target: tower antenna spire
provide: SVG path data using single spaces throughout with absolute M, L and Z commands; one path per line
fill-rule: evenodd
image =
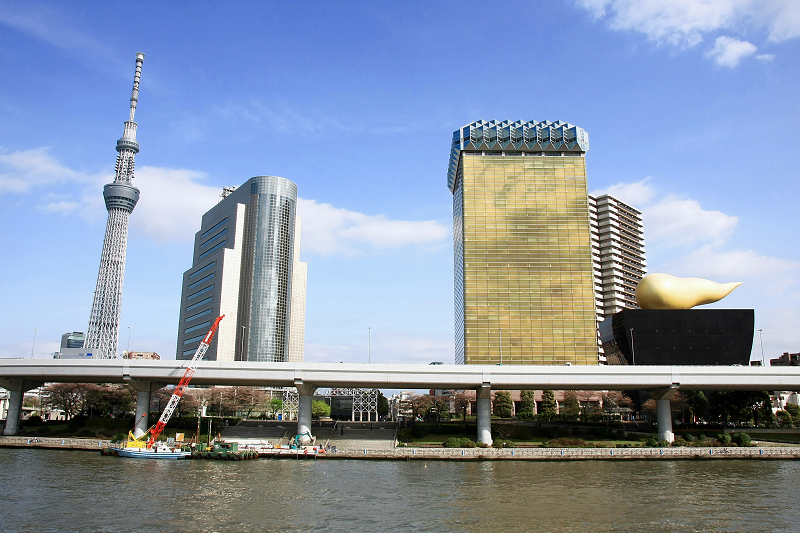
M 136 66 L 133 86 L 130 104 L 130 116 L 129 121 L 133 122 L 138 101 L 139 91 L 139 86 L 142 68 L 143 61 L 146 55 L 142 53 L 136 53 Z
M 95 358 L 116 358 L 119 333 L 119 326 L 127 244 L 129 217 L 138 201 L 140 191 L 131 184 L 134 177 L 135 154 L 139 152 L 139 145 L 136 139 L 137 124 L 133 121 L 139 95 L 139 85 L 144 57 L 144 53 L 137 53 L 134 80 L 130 103 L 129 120 L 124 123 L 124 131 L 116 146 L 117 156 L 114 181 L 104 187 L 103 195 L 108 213 L 108 218 L 97 281 L 84 347 Z

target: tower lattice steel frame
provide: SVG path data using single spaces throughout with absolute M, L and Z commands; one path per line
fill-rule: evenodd
M 93 350 L 95 358 L 109 358 L 116 357 L 117 349 L 128 232 L 129 217 L 139 199 L 139 190 L 131 184 L 134 174 L 134 155 L 139 152 L 139 145 L 136 140 L 137 125 L 134 119 L 138 98 L 140 77 L 144 58 L 144 53 L 137 53 L 135 74 L 130 106 L 129 120 L 125 122 L 123 135 L 117 142 L 116 176 L 113 182 L 104 186 L 103 196 L 109 214 L 108 218 L 97 281 L 84 347 Z

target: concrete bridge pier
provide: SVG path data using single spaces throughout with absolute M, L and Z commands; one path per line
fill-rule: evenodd
M 24 395 L 24 393 L 30 390 L 44 385 L 44 383 L 24 380 L 10 379 L 0 379 L 0 386 L 9 391 L 9 403 L 6 422 L 3 434 L 7 436 L 18 434 L 19 428 L 20 418 Z
M 491 399 L 491 384 L 485 383 L 476 390 L 476 402 L 477 438 L 477 442 L 491 446 L 493 442 L 491 434 L 491 414 L 492 410 Z
M 678 390 L 679 384 L 676 383 L 671 386 L 654 391 L 650 394 L 656 399 L 658 431 L 658 441 L 664 440 L 670 443 L 674 442 L 675 437 L 672 429 L 672 417 L 670 401 Z
M 316 390 L 315 386 L 305 383 L 300 380 L 295 380 L 295 386 L 298 392 L 298 398 L 297 435 L 302 435 L 299 440 L 303 445 L 308 443 L 313 439 L 309 436 L 311 433 L 312 411 L 312 399 L 313 395 Z M 305 433 L 309 435 L 303 435 Z
M 135 421 L 133 432 L 134 437 L 138 439 L 146 432 L 149 427 L 149 408 L 151 401 L 151 396 L 153 388 L 153 382 L 148 381 L 134 380 L 125 380 L 129 385 L 137 391 L 137 399 Z

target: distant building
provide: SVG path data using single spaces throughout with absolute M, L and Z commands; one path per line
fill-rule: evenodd
M 195 235 L 193 266 L 184 273 L 182 290 L 176 359 L 190 359 L 216 316 L 225 315 L 206 355 L 207 360 L 280 362 L 289 360 L 293 296 L 295 257 L 297 186 L 291 181 L 276 176 L 256 176 L 237 189 L 226 188 L 219 203 L 203 215 L 200 229 Z
M 59 351 L 53 353 L 53 359 L 73 359 L 94 358 L 95 349 L 84 348 L 85 336 L 83 332 L 67 332 L 62 335 Z
M 511 364 L 516 365 L 595 364 L 599 362 L 585 153 L 589 147 L 588 136 L 584 129 L 559 121 L 475 121 L 453 133 L 447 183 L 453 195 L 455 306 L 455 363 L 460 364 Z
M 644 229 L 641 212 L 629 205 L 609 195 L 594 197 L 590 195 L 589 200 L 590 226 L 591 225 L 596 306 L 598 318 L 606 318 L 626 308 L 638 308 L 635 297 L 635 291 L 639 282 L 647 274 L 646 263 Z
M 125 351 L 121 354 L 123 359 L 130 359 L 153 360 L 161 360 L 160 355 L 154 352 L 147 352 Z
M 800 366 L 800 353 L 796 353 L 792 354 L 785 351 L 780 357 L 770 360 L 770 366 Z
M 62 335 L 61 343 L 60 348 L 83 348 L 85 339 L 85 336 L 83 332 L 67 332 Z

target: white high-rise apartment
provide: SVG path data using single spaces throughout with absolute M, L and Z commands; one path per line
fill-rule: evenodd
M 598 319 L 606 318 L 626 308 L 638 308 L 635 298 L 635 289 L 639 282 L 647 274 L 646 263 L 644 229 L 641 212 L 629 205 L 609 195 L 604 195 L 596 197 L 589 196 L 589 209 L 595 284 L 595 296 Z

